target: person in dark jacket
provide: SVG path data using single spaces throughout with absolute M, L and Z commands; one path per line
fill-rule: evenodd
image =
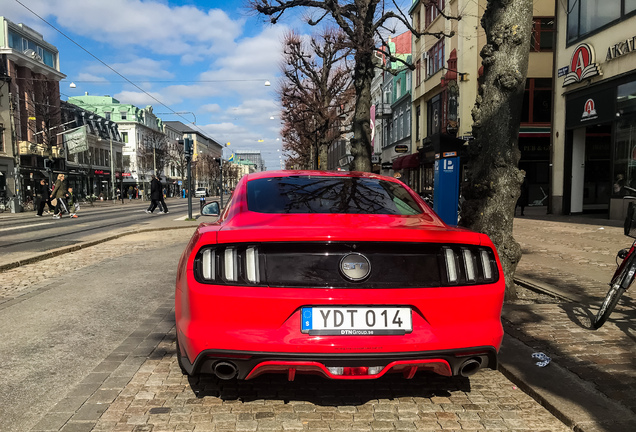
M 50 196 L 48 188 L 44 179 L 42 179 L 37 186 L 36 191 L 36 199 L 37 211 L 36 216 L 42 217 L 45 205 L 49 202 L 49 196 Z
M 65 200 L 67 195 L 67 184 L 64 174 L 58 174 L 58 176 L 54 186 L 53 191 L 50 197 L 52 199 L 56 199 L 57 201 L 55 208 L 55 213 L 53 218 L 57 219 L 61 219 L 63 212 L 68 212 L 66 202 Z
M 153 213 L 156 207 L 161 203 L 162 199 L 162 187 L 160 182 L 155 175 L 152 175 L 152 179 L 150 184 L 151 194 L 150 192 L 151 203 L 149 207 L 146 211 L 146 213 Z

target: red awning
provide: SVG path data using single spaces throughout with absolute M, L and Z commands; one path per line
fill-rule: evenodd
M 419 154 L 416 153 L 408 155 L 399 157 L 393 161 L 393 170 L 418 168 L 420 164 L 419 159 Z

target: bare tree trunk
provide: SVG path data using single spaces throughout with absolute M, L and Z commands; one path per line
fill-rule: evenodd
M 354 138 L 351 139 L 351 152 L 353 160 L 349 168 L 355 171 L 360 171 L 371 172 L 371 152 L 372 154 L 370 123 L 371 85 L 374 73 L 373 56 L 366 52 L 361 51 L 357 51 L 355 55 L 354 85 L 356 93 L 356 101 L 353 122 L 353 132 Z
M 513 279 L 515 270 L 521 255 L 521 248 L 512 236 L 515 207 L 525 173 L 517 168 L 521 153 L 518 148 L 518 135 L 528 62 L 533 2 L 529 0 L 490 0 L 481 22 L 487 36 L 487 43 L 482 50 L 484 72 L 473 114 L 473 132 L 474 140 L 469 147 L 468 183 L 462 191 L 466 201 L 462 208 L 462 225 L 490 236 L 499 253 L 506 281 L 506 297 L 511 298 L 517 297 Z

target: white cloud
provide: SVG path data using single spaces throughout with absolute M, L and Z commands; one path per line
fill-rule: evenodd
M 192 6 L 171 6 L 161 1 L 113 0 L 106 2 L 99 0 L 84 0 L 80 2 L 73 0 L 34 0 L 29 3 L 29 7 L 39 15 L 47 19 L 54 17 L 63 29 L 71 29 L 75 33 L 117 47 L 134 45 L 159 54 L 184 55 L 194 52 L 221 53 L 232 49 L 234 39 L 241 34 L 244 19 L 233 20 L 222 9 L 202 9 Z M 38 28 L 46 27 L 44 23 L 34 22 Z M 18 16 L 28 18 L 28 14 L 23 13 Z

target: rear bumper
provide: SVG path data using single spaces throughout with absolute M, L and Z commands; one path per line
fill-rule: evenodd
M 476 347 L 467 349 L 425 352 L 395 353 L 376 353 L 372 355 L 352 354 L 313 354 L 263 353 L 240 351 L 229 351 L 207 350 L 200 353 L 192 364 L 183 353 L 177 353 L 181 358 L 181 363 L 188 374 L 212 374 L 224 379 L 238 378 L 248 380 L 266 373 L 286 374 L 289 380 L 293 380 L 296 374 L 312 374 L 331 379 L 376 379 L 388 373 L 402 373 L 404 377 L 410 379 L 418 372 L 427 371 L 446 376 L 462 375 L 467 376 L 471 375 L 481 368 L 497 369 L 497 353 L 494 347 Z

